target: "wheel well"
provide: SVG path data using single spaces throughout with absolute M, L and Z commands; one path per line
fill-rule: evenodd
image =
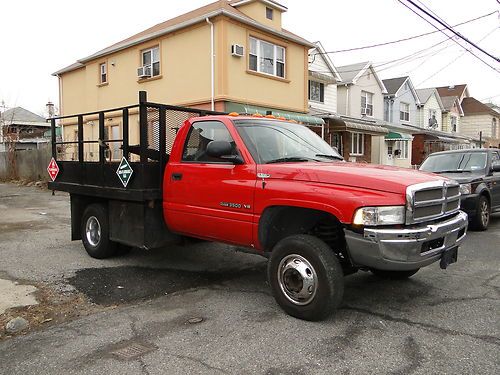
M 485 196 L 488 200 L 488 202 L 491 206 L 491 197 L 489 191 L 487 189 L 483 189 L 480 193 L 479 195 L 481 196 Z
M 88 205 L 96 203 L 104 204 L 107 208 L 107 201 L 99 198 L 72 194 L 70 195 L 71 209 L 71 240 L 81 240 L 81 221 L 83 213 Z
M 343 227 L 339 220 L 333 215 L 327 212 L 311 209 L 297 207 L 283 206 L 275 206 L 266 209 L 261 218 L 259 224 L 259 241 L 266 252 L 271 252 L 273 247 L 282 239 L 291 235 L 300 234 L 311 234 L 323 240 L 334 252 L 341 262 L 349 262 L 348 257 Z

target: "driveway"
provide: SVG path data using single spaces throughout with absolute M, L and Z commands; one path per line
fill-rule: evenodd
M 53 196 L 48 191 L 0 183 L 0 278 L 16 285 L 35 287 L 39 305 L 11 308 L 0 317 L 19 315 L 28 319 L 31 329 L 9 338 L 3 331 L 0 340 L 1 374 L 168 374 L 172 373 L 343 374 L 389 373 L 394 374 L 497 374 L 499 367 L 500 340 L 499 303 L 500 279 L 500 216 L 493 215 L 491 228 L 486 232 L 470 232 L 466 241 L 459 251 L 459 262 L 442 271 L 437 263 L 422 270 L 408 281 L 385 281 L 363 271 L 347 277 L 344 303 L 338 312 L 326 321 L 315 323 L 297 320 L 283 313 L 274 301 L 266 281 L 266 259 L 235 247 L 205 242 L 146 252 L 135 250 L 126 256 L 107 260 L 96 260 L 87 256 L 80 242 L 70 242 L 69 197 L 61 192 Z

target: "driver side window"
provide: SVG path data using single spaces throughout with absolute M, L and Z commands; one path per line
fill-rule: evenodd
M 195 162 L 208 162 L 212 163 L 216 162 L 223 163 L 228 163 L 226 161 L 208 156 L 206 152 L 208 144 L 212 141 L 229 141 L 233 147 L 232 154 L 236 155 L 237 153 L 235 143 L 229 132 L 223 123 L 218 121 L 196 121 L 191 127 L 185 143 L 182 157 L 182 161 Z

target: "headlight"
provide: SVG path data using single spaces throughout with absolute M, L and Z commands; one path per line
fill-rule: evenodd
M 471 194 L 472 188 L 470 183 L 466 184 L 460 184 L 459 189 L 459 190 L 462 195 L 466 195 Z
M 353 221 L 353 225 L 364 225 L 371 226 L 380 225 L 405 224 L 405 206 L 379 206 L 377 207 L 364 207 L 356 210 Z

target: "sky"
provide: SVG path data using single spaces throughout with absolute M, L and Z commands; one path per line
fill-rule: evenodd
M 211 0 L 152 0 L 146 1 L 88 0 L 82 1 L 52 0 L 3 0 L 0 21 L 0 105 L 5 102 L 6 107 L 20 106 L 42 115 L 47 101 L 58 102 L 58 89 L 57 78 L 50 75 L 55 71 L 116 42 L 156 24 L 207 4 Z M 500 64 L 478 50 L 470 50 L 492 67 L 485 64 L 440 32 L 428 36 L 382 47 L 328 54 L 335 65 L 339 66 L 371 60 L 382 79 L 409 75 L 417 88 L 431 87 L 467 83 L 471 96 L 483 101 L 491 101 L 500 105 L 500 72 Z M 288 9 L 283 18 L 283 27 L 311 41 L 320 41 L 328 52 L 386 42 L 436 30 L 396 0 L 280 0 Z M 463 35 L 494 56 L 500 56 L 500 5 L 498 0 L 459 1 L 455 0 L 419 0 L 448 23 L 454 25 L 496 11 L 493 15 L 455 28 Z M 410 55 L 409 60 L 399 60 Z

